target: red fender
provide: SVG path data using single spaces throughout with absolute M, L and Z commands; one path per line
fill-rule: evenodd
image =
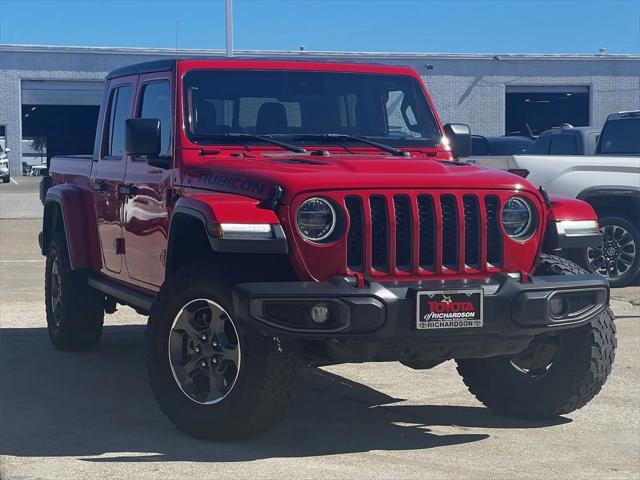
M 92 259 L 92 255 L 89 228 L 90 219 L 94 218 L 92 214 L 87 216 L 86 207 L 86 198 L 83 190 L 75 185 L 67 184 L 59 184 L 48 189 L 44 202 L 42 252 L 45 256 L 49 245 L 52 238 L 58 215 L 62 215 L 62 221 L 67 244 L 70 263 L 72 269 L 86 268 L 91 266 L 100 268 L 100 257 L 99 252 L 93 252 L 96 258 Z
M 597 216 L 591 205 L 584 201 L 570 198 L 551 196 L 550 199 L 552 204 L 549 213 L 549 221 L 574 220 L 597 220 Z

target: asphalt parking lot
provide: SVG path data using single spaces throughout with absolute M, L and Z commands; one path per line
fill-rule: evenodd
M 250 440 L 221 444 L 199 441 L 179 433 L 160 413 L 148 387 L 144 363 L 143 318 L 126 307 L 108 317 L 102 341 L 96 351 L 68 354 L 54 350 L 46 335 L 43 299 L 43 260 L 37 249 L 40 204 L 34 203 L 36 179 L 26 179 L 29 187 L 11 184 L 0 185 L 0 431 L 0 478 L 16 478 L 254 478 L 481 478 L 640 478 L 640 286 L 613 291 L 613 307 L 617 317 L 619 347 L 613 373 L 600 395 L 586 407 L 570 415 L 547 422 L 527 422 L 501 418 L 488 411 L 467 392 L 450 361 L 429 371 L 413 371 L 397 363 L 351 365 L 305 370 L 290 411 L 274 429 Z

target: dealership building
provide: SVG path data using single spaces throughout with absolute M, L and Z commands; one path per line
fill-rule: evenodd
M 492 136 L 510 134 L 533 135 L 562 123 L 601 126 L 610 112 L 640 109 L 640 55 L 618 54 L 481 54 L 389 53 L 285 51 L 236 51 L 236 57 L 359 62 L 409 66 L 419 72 L 427 85 L 443 122 L 469 123 L 473 133 Z M 75 154 L 89 153 L 93 147 L 93 139 L 105 75 L 112 70 L 129 64 L 171 57 L 224 57 L 223 50 L 179 50 L 167 49 L 0 45 L 0 144 L 8 148 L 12 174 L 17 175 L 26 164 L 39 163 L 38 159 L 60 153 Z

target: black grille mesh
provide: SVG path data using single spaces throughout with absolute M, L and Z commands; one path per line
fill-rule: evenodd
M 465 227 L 465 264 L 470 267 L 477 268 L 480 266 L 480 216 L 478 200 L 476 196 L 470 195 L 464 195 L 463 200 Z
M 345 198 L 345 203 L 350 220 L 350 225 L 348 234 L 347 249 L 347 261 L 350 269 L 361 272 L 364 268 L 364 238 L 363 217 L 362 200 L 356 196 L 349 196 Z
M 412 224 L 411 207 L 409 197 L 405 195 L 398 195 L 394 197 L 396 245 L 396 264 L 399 269 L 410 269 L 412 261 Z
M 388 266 L 388 236 L 389 226 L 387 210 L 387 203 L 385 197 L 381 196 L 372 196 L 370 199 L 371 217 L 372 239 L 372 266 L 377 270 L 386 270 Z
M 458 212 L 456 198 L 452 195 L 443 195 L 440 199 L 441 203 L 442 221 L 442 262 L 445 267 L 451 269 L 456 269 L 458 262 L 458 243 L 459 239 L 457 227 L 458 223 Z
M 469 194 L 462 195 L 460 209 L 456 195 L 447 193 L 439 196 L 428 194 L 411 195 L 407 194 L 389 195 L 376 194 L 365 197 L 351 195 L 345 196 L 345 204 L 350 223 L 347 239 L 347 266 L 354 271 L 366 271 L 368 246 L 371 251 L 370 266 L 377 271 L 390 272 L 394 268 L 411 272 L 418 268 L 434 272 L 439 264 L 450 270 L 459 270 L 462 262 L 469 268 L 482 269 L 483 249 L 486 249 L 486 259 L 489 266 L 502 267 L 502 236 L 499 224 L 500 201 L 497 195 L 489 195 L 484 198 Z M 390 265 L 390 243 L 393 235 L 395 239 L 395 265 Z M 413 265 L 414 235 L 418 236 L 417 265 Z M 462 232 L 464 232 L 464 259 L 460 258 L 460 246 Z M 367 230 L 365 222 L 366 213 L 370 214 L 371 230 Z M 437 231 L 437 211 L 441 216 L 441 232 Z M 486 220 L 486 226 L 482 226 L 482 209 Z M 486 238 L 480 238 L 486 228 Z M 394 216 L 391 223 L 389 213 Z M 440 250 L 441 258 L 436 257 Z

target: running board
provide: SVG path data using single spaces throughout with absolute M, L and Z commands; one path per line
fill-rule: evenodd
M 150 310 L 154 297 L 133 290 L 110 280 L 94 276 L 90 276 L 87 280 L 88 285 L 110 296 L 115 298 L 118 302 L 129 305 L 148 313 Z

